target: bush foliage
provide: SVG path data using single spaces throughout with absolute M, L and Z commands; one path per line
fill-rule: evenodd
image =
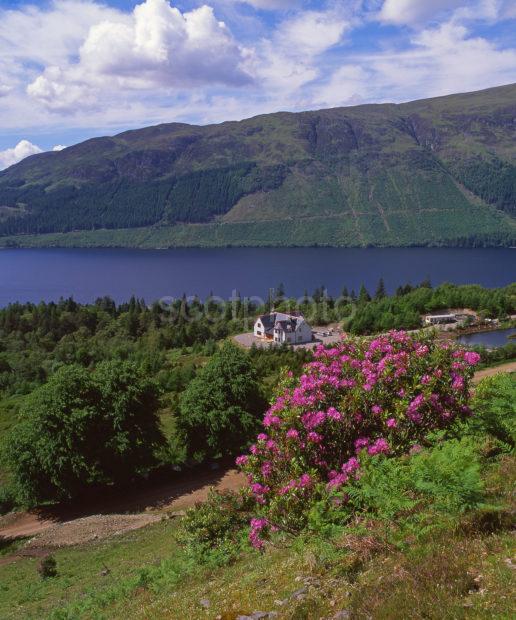
M 264 417 L 265 432 L 259 434 L 248 454 L 236 459 L 250 478 L 250 491 L 255 499 L 257 516 L 252 522 L 251 540 L 256 547 L 262 546 L 262 535 L 274 527 L 296 532 L 306 524 L 308 506 L 326 492 L 340 489 L 359 472 L 365 455 L 373 456 L 379 454 L 399 455 L 419 450 L 428 432 L 446 428 L 456 421 L 469 417 L 469 382 L 479 355 L 452 347 L 450 343 L 439 341 L 432 336 L 413 335 L 403 332 L 393 332 L 373 340 L 347 339 L 331 349 L 317 348 L 314 361 L 305 366 L 305 371 L 298 381 L 287 377 L 279 395 Z M 438 455 L 426 464 L 430 469 Z
M 46 384 L 31 394 L 21 410 L 21 422 L 13 428 L 7 442 L 7 458 L 14 480 L 14 485 L 21 500 L 29 504 L 42 501 L 75 497 L 89 485 L 125 482 L 136 476 L 149 470 L 155 463 L 154 452 L 164 443 L 157 414 L 158 404 L 158 390 L 156 384 L 145 377 L 140 368 L 128 362 L 106 362 L 99 365 L 94 373 L 75 365 L 60 368 Z
M 476 388 L 473 404 L 476 415 L 470 420 L 469 430 L 477 434 L 488 434 L 495 438 L 508 450 L 514 450 L 516 443 L 516 379 L 512 375 L 502 373 L 493 376 L 484 378 Z
M 234 454 L 246 446 L 258 427 L 260 417 L 267 405 L 257 379 L 257 374 L 251 363 L 248 354 L 232 343 L 226 342 L 201 370 L 182 395 L 180 402 L 179 428 L 184 434 L 189 454 L 199 461 Z
M 178 535 L 179 540 L 198 561 L 205 561 L 210 558 L 217 563 L 224 562 L 232 558 L 241 547 L 243 531 L 248 522 L 252 502 L 243 494 L 230 491 L 217 491 L 211 490 L 207 500 L 188 510 L 182 522 Z

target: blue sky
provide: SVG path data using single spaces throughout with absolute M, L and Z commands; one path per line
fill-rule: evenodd
M 88 138 L 157 123 L 177 121 L 206 124 L 280 110 L 301 110 L 373 102 L 402 101 L 480 89 L 516 81 L 516 0 L 170 0 L 0 0 L 0 170 L 31 153 L 67 146 Z

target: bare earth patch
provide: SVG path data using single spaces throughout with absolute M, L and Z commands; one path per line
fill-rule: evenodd
M 497 366 L 477 371 L 474 376 L 474 383 L 478 383 L 482 379 L 486 377 L 495 375 L 503 372 L 507 373 L 511 373 L 516 372 L 516 362 L 511 362 L 505 363 Z
M 82 544 L 96 540 L 100 540 L 143 527 L 161 520 L 163 515 L 153 513 L 146 514 L 126 515 L 94 515 L 62 523 L 54 524 L 28 542 L 24 549 L 29 550 L 37 548 L 61 547 Z
M 10 563 L 23 556 L 40 557 L 58 547 L 82 544 L 99 540 L 143 527 L 191 507 L 200 502 L 205 501 L 211 488 L 222 490 L 236 490 L 245 484 L 245 477 L 235 469 L 225 469 L 214 470 L 209 469 L 201 471 L 184 471 L 178 479 L 164 483 L 138 488 L 128 497 L 126 493 L 112 493 L 107 497 L 99 498 L 95 504 L 79 505 L 74 507 L 58 505 L 47 509 L 13 513 L 0 517 L 0 541 L 35 537 L 13 554 L 0 558 L 0 565 Z

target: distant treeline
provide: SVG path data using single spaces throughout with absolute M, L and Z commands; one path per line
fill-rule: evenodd
M 186 352 L 200 363 L 217 349 L 216 342 L 252 326 L 252 316 L 247 322 L 245 316 L 256 312 L 255 306 L 244 307 L 244 302 L 238 299 L 222 308 L 209 301 L 203 303 L 195 299 L 188 302 L 184 297 L 165 307 L 156 302 L 149 306 L 142 299 L 131 298 L 129 302 L 117 305 L 110 297 L 101 297 L 92 304 L 80 304 L 70 298 L 48 303 L 14 303 L 0 310 L 0 390 L 7 394 L 26 393 L 47 380 L 60 366 L 70 364 L 92 367 L 103 361 L 117 359 L 133 361 L 149 374 L 155 377 L 166 391 L 179 392 L 195 374 L 195 365 L 171 362 L 170 351 Z M 276 368 L 282 356 L 282 351 L 252 351 L 265 375 Z M 267 364 L 261 364 L 260 356 L 267 358 Z
M 428 280 L 416 286 L 408 284 L 398 287 L 394 295 L 388 295 L 381 279 L 375 291 L 369 292 L 363 285 L 357 293 L 344 287 L 339 298 L 330 296 L 323 285 L 298 300 L 288 298 L 281 284 L 274 289 L 264 306 L 259 307 L 238 296 L 230 302 L 218 305 L 211 297 L 204 301 L 182 297 L 167 305 L 156 303 L 149 305 L 143 300 L 132 297 L 129 302 L 117 305 L 110 297 L 101 297 L 92 304 L 80 304 L 70 298 L 48 303 L 14 303 L 0 310 L 0 391 L 25 393 L 46 380 L 60 365 L 75 363 L 88 367 L 113 358 L 134 360 L 148 372 L 157 376 L 164 386 L 173 389 L 184 383 L 174 372 L 159 373 L 167 366 L 167 351 L 190 347 L 202 355 L 211 355 L 219 341 L 233 334 L 252 330 L 255 315 L 273 308 L 279 311 L 295 310 L 303 313 L 312 325 L 342 324 L 344 329 L 354 334 L 370 334 L 391 329 L 414 329 L 422 326 L 421 316 L 426 313 L 453 308 L 471 308 L 484 317 L 503 318 L 516 312 L 516 284 L 497 289 L 486 289 L 477 285 L 458 285 L 446 284 L 433 288 Z
M 384 331 L 395 328 L 415 329 L 421 326 L 421 314 L 433 312 L 450 308 L 469 308 L 476 311 L 483 317 L 498 318 L 503 318 L 516 312 L 516 284 L 512 284 L 504 288 L 492 289 L 487 289 L 477 285 L 462 285 L 444 284 L 432 289 L 428 284 L 423 284 L 415 288 L 409 285 L 398 288 L 395 295 L 389 297 L 381 295 L 365 303 L 360 303 L 360 311 L 353 316 L 347 327 L 353 334 L 368 334 Z

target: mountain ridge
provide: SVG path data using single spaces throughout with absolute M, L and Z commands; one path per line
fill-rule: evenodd
M 34 155 L 0 172 L 0 245 L 117 245 L 147 247 L 242 245 L 337 245 L 342 246 L 395 245 L 514 245 L 516 241 L 516 84 L 501 87 L 398 104 L 371 104 L 302 112 L 280 112 L 204 126 L 173 122 L 91 139 L 60 151 Z

